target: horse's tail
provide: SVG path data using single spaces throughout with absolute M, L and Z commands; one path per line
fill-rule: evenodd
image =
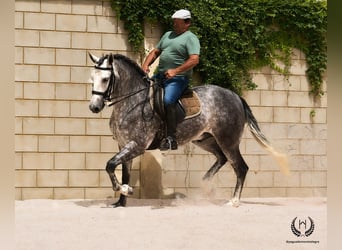
M 271 153 L 272 153 L 275 158 L 276 158 L 277 162 L 280 167 L 281 172 L 287 175 L 289 174 L 289 170 L 287 156 L 284 154 L 277 152 L 270 144 L 270 143 L 265 136 L 261 131 L 258 125 L 257 121 L 252 112 L 249 106 L 245 100 L 241 97 L 239 98 L 241 99 L 244 109 L 248 126 L 252 134 L 259 144 L 262 146 Z

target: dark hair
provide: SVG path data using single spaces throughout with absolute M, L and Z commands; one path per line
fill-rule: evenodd
M 188 24 L 189 23 L 191 23 L 191 18 L 186 18 L 188 19 L 184 19 L 184 22 Z

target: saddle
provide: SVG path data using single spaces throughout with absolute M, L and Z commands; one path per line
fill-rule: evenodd
M 200 115 L 201 111 L 201 104 L 198 95 L 191 88 L 187 88 L 183 93 L 181 97 L 178 101 L 176 107 L 176 114 L 177 124 L 183 121 Z M 152 142 L 147 150 L 159 149 L 160 144 L 161 140 L 165 137 L 165 118 L 166 118 L 163 99 L 164 95 L 164 89 L 158 84 L 154 84 L 151 93 L 152 98 L 150 98 L 151 104 L 153 108 L 157 114 L 163 121 Z
M 183 93 L 180 99 L 178 100 L 177 105 L 177 123 L 178 123 L 184 120 L 198 116 L 201 112 L 201 103 L 200 103 L 198 95 L 191 88 L 187 88 Z M 165 113 L 163 97 L 164 97 L 164 90 L 161 86 L 157 85 L 154 85 L 153 90 L 152 107 L 153 105 L 154 109 L 159 116 L 163 119 L 165 119 Z

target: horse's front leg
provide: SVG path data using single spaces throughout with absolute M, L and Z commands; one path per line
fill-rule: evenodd
M 125 145 L 114 157 L 107 162 L 106 169 L 112 183 L 113 189 L 115 191 L 121 191 L 119 202 L 113 204 L 115 207 L 120 206 L 126 206 L 126 196 L 132 193 L 132 188 L 128 186 L 130 174 L 129 175 L 129 170 L 132 163 L 132 159 L 144 152 L 144 148 L 138 146 L 138 145 L 135 141 L 131 141 Z M 122 163 L 122 186 L 119 182 L 116 177 L 115 172 L 116 167 Z

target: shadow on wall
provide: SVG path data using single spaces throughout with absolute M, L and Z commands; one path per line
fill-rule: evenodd
M 148 199 L 158 199 L 163 198 L 162 178 L 161 157 L 157 156 L 151 152 L 144 152 L 146 153 L 142 156 L 141 163 L 140 177 L 141 183 L 140 182 L 141 193 L 140 191 L 141 198 Z

